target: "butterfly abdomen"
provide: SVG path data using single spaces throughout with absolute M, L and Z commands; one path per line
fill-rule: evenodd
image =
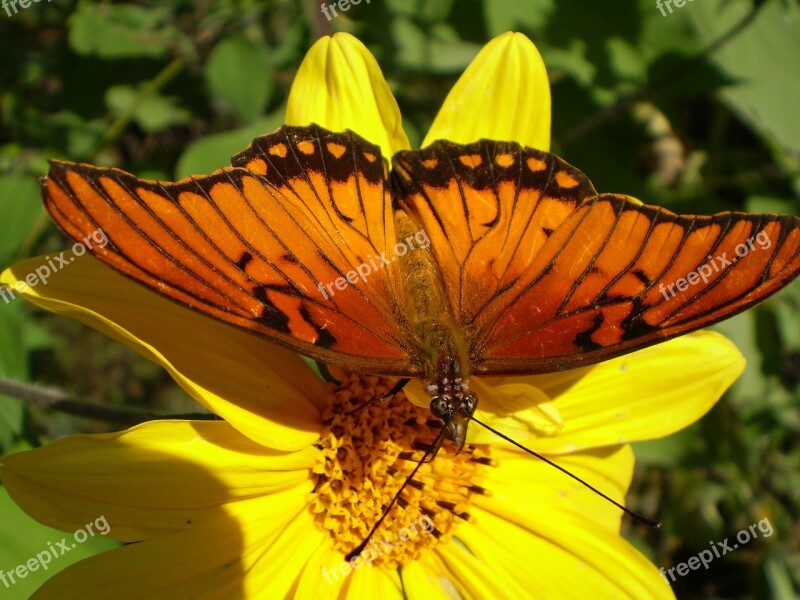
M 456 324 L 443 282 L 432 254 L 426 245 L 407 253 L 399 262 L 404 304 L 409 327 L 414 336 L 421 369 L 427 382 L 440 388 L 451 385 L 454 380 L 467 381 L 469 360 L 464 340 Z M 402 211 L 396 211 L 395 224 L 398 240 L 403 240 L 418 233 L 421 229 Z

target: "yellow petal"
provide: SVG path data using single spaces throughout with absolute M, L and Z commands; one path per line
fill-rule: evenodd
M 388 571 L 382 568 L 361 568 L 360 570 L 351 574 L 347 589 L 347 597 L 360 599 L 375 598 L 391 600 L 403 600 L 404 596 L 402 592 L 401 583 L 397 573 Z
M 410 562 L 402 567 L 402 576 L 407 598 L 411 600 L 450 600 L 457 597 L 457 588 L 446 578 L 446 570 L 437 554 L 433 552 L 423 552 L 419 559 Z
M 437 546 L 441 554 L 449 554 L 454 562 L 471 552 L 483 567 L 477 570 L 484 580 L 484 587 L 493 586 L 505 590 L 508 581 L 513 580 L 526 591 L 523 597 L 576 599 L 589 598 L 674 598 L 671 589 L 653 565 L 623 538 L 591 520 L 536 506 L 534 511 L 527 502 L 522 504 L 505 505 L 505 519 L 480 509 L 472 511 L 479 526 L 467 523 L 458 529 L 458 537 L 465 545 L 452 544 Z M 534 521 L 535 528 L 519 526 L 519 520 Z
M 619 532 L 623 511 L 557 469 L 536 458 L 510 447 L 501 447 L 497 444 L 492 450 L 492 458 L 498 461 L 499 466 L 488 470 L 482 486 L 491 491 L 491 497 L 476 497 L 473 504 L 493 513 L 507 504 L 516 506 L 528 504 L 541 508 L 568 512 L 594 521 L 615 533 Z M 624 504 L 625 495 L 632 479 L 634 464 L 634 453 L 629 445 L 604 447 L 566 455 L 546 457 L 596 488 L 617 502 Z
M 293 502 L 304 497 L 311 487 L 309 472 L 318 451 L 312 447 L 296 452 L 281 452 L 261 446 L 241 434 L 224 421 L 154 421 L 118 433 L 71 436 L 37 449 L 6 456 L 0 462 L 0 477 L 14 500 L 36 520 L 61 530 L 74 531 L 102 513 L 111 527 L 110 537 L 127 542 L 140 540 L 189 527 L 216 517 L 224 505 L 256 496 L 272 496 L 275 507 L 279 505 L 278 495 Z
M 279 515 L 274 512 L 265 498 L 252 499 L 241 515 L 219 514 L 216 518 L 179 532 L 131 545 L 81 561 L 50 579 L 33 597 L 39 600 L 54 598 L 111 598 L 128 599 L 155 598 L 280 598 L 289 596 L 288 592 L 299 577 L 305 560 L 325 541 L 324 534 L 314 527 L 301 499 L 291 512 Z
M 496 37 L 486 45 L 472 62 L 450 92 L 423 142 L 423 147 L 439 139 L 445 139 L 462 144 L 476 141 L 483 138 L 506 141 L 516 141 L 523 145 L 547 151 L 550 146 L 551 106 L 549 81 L 544 63 L 534 44 L 524 34 L 508 32 Z
M 442 568 L 459 592 L 454 598 L 488 598 L 500 600 L 515 600 L 521 598 L 540 597 L 531 591 L 526 572 L 502 566 L 489 570 L 489 562 L 482 559 L 465 546 L 462 539 L 463 529 L 470 524 L 463 524 L 450 542 L 438 545 L 433 549 L 441 562 Z M 517 550 L 524 549 L 528 564 L 527 569 L 535 568 L 540 563 L 538 555 L 528 554 L 528 547 L 518 544 L 518 536 L 515 536 L 513 541 Z M 530 556 L 536 556 L 536 562 L 530 560 Z
M 261 444 L 278 449 L 294 450 L 308 446 L 318 437 L 320 416 L 315 400 L 320 401 L 324 398 L 323 386 L 298 356 L 260 337 L 216 321 L 166 299 L 116 272 L 87 254 L 71 263 L 72 253 L 64 252 L 69 265 L 51 277 L 46 284 L 29 287 L 22 297 L 44 309 L 71 317 L 125 344 L 146 358 L 162 365 L 192 397 L 228 421 L 241 432 Z M 4 271 L 0 277 L 0 282 L 13 286 L 46 262 L 44 256 L 24 261 Z
M 492 385 L 492 378 L 481 378 L 475 377 L 470 380 L 470 388 L 478 394 L 479 402 L 476 416 L 479 420 L 509 436 L 519 443 L 526 444 L 540 437 L 552 437 L 558 435 L 563 427 L 563 419 L 555 405 L 545 393 L 535 386 L 516 381 L 509 381 Z M 476 424 L 468 429 L 468 442 L 473 443 L 498 443 L 497 435 Z
M 523 379 L 538 386 L 553 399 L 564 421 L 564 427 L 557 437 L 537 439 L 534 449 L 550 452 L 569 452 L 581 449 L 662 437 L 685 427 L 704 415 L 743 371 L 745 361 L 736 346 L 722 335 L 711 331 L 701 331 L 590 367 L 554 374 Z
M 295 590 L 294 598 L 312 598 L 322 600 L 336 600 L 341 597 L 345 597 L 341 593 L 342 589 L 347 585 L 354 572 L 342 566 L 344 562 L 343 552 L 334 550 L 331 543 L 321 543 L 311 556 L 302 571 L 300 580 Z
M 372 143 L 379 145 L 385 158 L 389 159 L 397 151 L 411 148 L 402 126 L 402 119 L 398 105 L 374 57 L 361 42 L 348 33 L 338 33 L 331 37 L 327 36 L 319 39 L 308 52 L 300 66 L 289 94 L 286 115 L 286 124 L 302 126 L 315 123 L 334 131 L 351 129 Z

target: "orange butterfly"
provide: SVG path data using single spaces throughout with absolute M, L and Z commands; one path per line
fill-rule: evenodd
M 313 359 L 365 373 L 424 378 L 434 414 L 445 422 L 442 435 L 461 447 L 478 398 L 467 386 L 470 373 L 486 375 L 545 373 L 592 364 L 704 327 L 744 310 L 787 285 L 800 271 L 800 221 L 798 217 L 724 212 L 713 216 L 682 216 L 617 195 L 597 193 L 585 175 L 555 155 L 511 143 L 485 140 L 463 146 L 441 140 L 421 150 L 398 152 L 392 159 L 391 176 L 379 149 L 352 132 L 336 133 L 314 126 L 287 126 L 257 139 L 225 169 L 173 183 L 140 180 L 123 171 L 53 160 L 42 190 L 47 210 L 68 235 L 78 241 L 100 228 L 110 243 L 90 250 L 102 261 L 163 295 L 210 316 L 263 335 Z

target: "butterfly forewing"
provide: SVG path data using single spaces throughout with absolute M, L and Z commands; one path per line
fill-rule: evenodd
M 402 331 L 402 313 L 396 309 L 392 268 L 374 269 L 367 283 L 342 280 L 373 253 L 382 252 L 394 231 L 387 232 L 384 220 L 351 219 L 353 189 L 365 214 L 383 214 L 388 211 L 381 161 L 366 162 L 357 168 L 342 168 L 336 173 L 329 169 L 323 174 L 306 164 L 304 178 L 323 186 L 326 193 L 292 195 L 287 188 L 278 189 L 257 172 L 236 168 L 172 184 L 144 181 L 118 170 L 55 162 L 44 184 L 45 204 L 57 223 L 76 240 L 100 227 L 111 242 L 105 247 L 92 250 L 101 260 L 164 295 L 214 317 L 267 336 L 317 360 L 336 363 L 361 371 L 408 375 L 415 374 Z M 376 148 L 343 135 L 339 140 L 349 158 Z M 339 279 L 339 287 L 324 288 Z
M 597 195 L 585 175 L 553 155 L 508 143 L 484 141 L 464 146 L 440 141 L 421 151 L 403 152 L 394 157 L 394 176 L 399 204 L 426 227 L 460 326 L 469 344 L 473 372 L 488 374 L 543 373 L 591 364 L 712 324 L 751 306 L 787 284 L 800 271 L 800 221 L 795 217 L 724 212 L 710 217 L 679 216 L 660 208 L 642 205 L 623 196 Z
M 522 148 L 519 144 L 485 141 L 465 146 L 440 140 L 423 150 L 398 153 L 393 160 L 395 189 L 399 205 L 423 225 L 431 238 L 431 248 L 437 261 L 458 321 L 463 327 L 471 329 L 474 342 L 489 333 L 503 308 L 497 301 L 503 291 L 523 277 L 552 232 L 573 212 L 579 203 L 595 195 L 594 189 L 586 176 L 552 154 Z

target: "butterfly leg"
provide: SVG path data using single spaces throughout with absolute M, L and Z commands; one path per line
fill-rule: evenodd
M 398 380 L 395 385 L 379 398 L 375 398 L 350 411 L 345 414 L 351 415 L 356 413 L 376 400 L 380 402 L 381 405 L 385 405 L 398 393 L 412 380 L 409 378 L 403 378 Z
M 442 446 L 446 437 L 447 436 L 440 433 L 434 440 L 423 458 L 420 462 L 423 463 L 429 463 L 433 461 L 436 457 Z

